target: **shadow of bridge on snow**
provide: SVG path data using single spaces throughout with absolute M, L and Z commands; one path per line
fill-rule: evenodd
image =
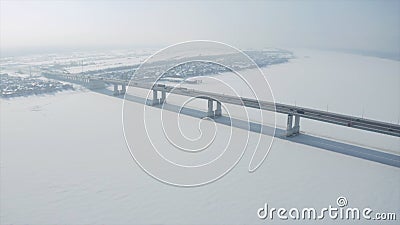
M 292 137 L 286 137 L 286 130 L 279 128 L 275 128 L 275 138 L 277 138 L 289 141 L 330 151 L 367 160 L 375 162 L 400 168 L 400 155 L 398 155 L 380 151 L 373 149 L 336 141 L 303 133 L 300 135 Z M 270 126 L 229 117 L 223 116 L 212 119 L 217 123 L 241 129 L 249 130 L 249 131 L 271 136 L 274 135 L 274 128 Z M 188 108 L 181 108 L 180 106 L 167 103 L 163 105 L 163 109 L 166 110 L 177 113 L 181 110 L 181 114 L 197 118 L 201 118 L 206 117 L 207 113 L 205 109 L 204 111 Z M 129 95 L 125 95 L 125 100 L 137 103 L 143 104 L 147 103 L 145 98 Z M 95 92 L 107 95 L 113 96 L 113 91 L 105 89 L 103 90 L 95 90 Z M 161 105 L 151 106 L 154 107 L 161 108 Z M 123 96 L 114 96 L 122 99 L 123 99 Z

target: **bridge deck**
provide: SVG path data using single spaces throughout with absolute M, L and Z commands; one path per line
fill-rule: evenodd
M 380 133 L 388 135 L 400 137 L 400 125 L 367 119 L 346 115 L 318 110 L 296 106 L 270 102 L 266 101 L 260 101 L 253 99 L 220 94 L 184 88 L 175 88 L 171 86 L 155 85 L 148 83 L 134 82 L 136 81 L 129 82 L 118 80 L 101 80 L 108 83 L 123 85 L 129 85 L 129 86 L 151 90 L 160 91 L 171 93 L 184 96 L 208 99 L 214 99 L 217 101 L 229 104 L 238 105 L 265 110 L 272 111 L 279 113 L 291 115 L 298 115 L 304 118 L 348 127 Z

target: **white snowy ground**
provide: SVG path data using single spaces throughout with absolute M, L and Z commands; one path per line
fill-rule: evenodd
M 377 221 L 309 220 L 302 221 L 262 220 L 257 218 L 257 210 L 266 203 L 273 207 L 297 208 L 308 207 L 322 208 L 331 205 L 336 206 L 336 199 L 340 196 L 346 196 L 350 207 L 370 207 L 376 212 L 396 212 L 399 217 L 400 207 L 400 169 L 393 167 L 280 139 L 275 139 L 271 151 L 263 165 L 254 173 L 248 173 L 247 169 L 252 151 L 246 152 L 237 166 L 223 178 L 211 184 L 194 188 L 180 188 L 160 183 L 143 172 L 131 157 L 124 140 L 121 118 L 122 99 L 98 93 L 83 91 L 1 100 L 0 160 L 0 219 L 1 224 L 150 224 L 266 224 L 293 223 L 340 224 L 347 223 L 369 224 Z M 361 115 L 364 107 L 364 117 L 397 123 L 400 112 L 400 62 L 331 52 L 303 51 L 294 52 L 299 57 L 288 63 L 264 69 L 278 102 L 323 109 L 328 105 L 328 110 L 353 115 Z M 379 150 L 400 153 L 400 139 L 347 128 L 301 120 L 302 132 L 341 140 Z M 141 115 L 144 105 L 134 102 L 128 102 L 132 115 Z M 197 127 L 199 119 L 183 115 L 185 122 Z M 279 128 L 285 126 L 285 117 L 280 115 L 277 119 Z M 400 217 L 396 221 L 380 221 L 376 224 L 397 224 Z M 247 135 L 247 130 L 232 128 L 239 134 Z M 219 131 L 226 130 L 227 126 L 218 124 Z M 193 107 L 206 106 L 203 101 Z M 167 103 L 173 105 L 177 98 Z M 220 75 L 221 80 L 228 75 Z M 160 109 L 153 108 L 152 113 Z

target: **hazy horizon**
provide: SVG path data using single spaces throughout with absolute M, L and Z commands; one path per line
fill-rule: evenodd
M 227 43 L 243 49 L 272 47 L 287 48 L 311 48 L 375 53 L 399 58 L 400 43 L 400 1 L 292 1 L 277 2 L 273 1 L 231 2 L 226 1 L 208 2 L 191 1 L 187 2 L 170 1 L 166 2 L 120 1 L 81 2 L 77 1 L 13 1 L 1 0 L 0 39 L 1 55 L 8 55 L 62 51 L 76 51 L 89 49 L 138 48 L 149 47 L 158 48 L 184 41 L 195 40 L 213 40 Z

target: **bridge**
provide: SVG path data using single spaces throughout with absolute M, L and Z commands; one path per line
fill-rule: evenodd
M 148 99 L 147 104 L 152 105 L 165 104 L 166 93 L 172 93 L 178 95 L 203 99 L 208 100 L 207 117 L 217 117 L 222 116 L 222 110 L 221 103 L 236 105 L 275 112 L 287 115 L 286 137 L 294 136 L 300 134 L 300 119 L 303 118 L 363 130 L 379 133 L 392 136 L 400 137 L 400 125 L 341 114 L 302 107 L 247 98 L 214 93 L 179 87 L 168 86 L 160 84 L 154 84 L 147 82 L 133 81 L 128 81 L 113 79 L 96 79 L 73 75 L 52 75 L 48 78 L 58 79 L 78 83 L 93 89 L 105 88 L 105 84 L 110 84 L 114 86 L 113 94 L 116 96 L 125 94 L 127 86 L 145 89 L 152 91 L 152 99 Z M 214 101 L 217 108 L 214 111 Z M 161 94 L 159 98 L 158 92 Z

